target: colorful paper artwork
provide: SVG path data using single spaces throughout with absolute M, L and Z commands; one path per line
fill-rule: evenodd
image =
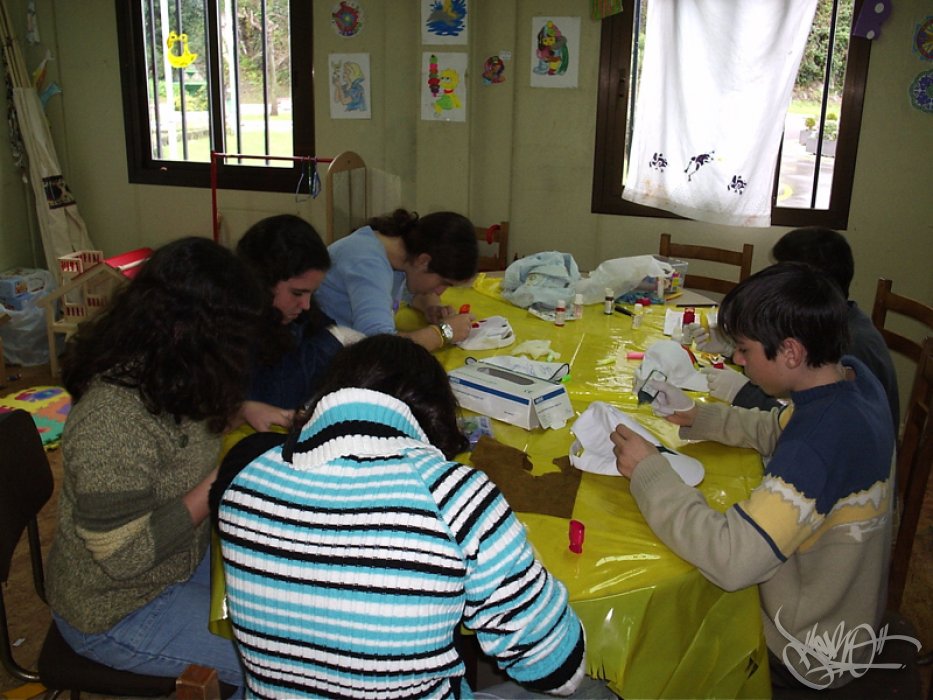
M 505 71 L 505 62 L 503 58 L 498 55 L 487 57 L 484 65 L 482 75 L 483 85 L 489 85 L 501 83 L 506 80 Z
M 422 36 L 422 44 L 463 45 L 468 43 L 468 0 L 422 0 L 421 8 Z
M 530 83 L 532 87 L 577 88 L 578 67 L 580 51 L 580 17 L 534 17 L 532 21 L 532 35 L 531 76 Z
M 918 110 L 929 113 L 933 113 L 933 70 L 929 70 L 919 74 L 912 83 L 910 89 L 910 96 L 912 104 Z
M 926 18 L 923 22 L 918 25 L 914 39 L 914 50 L 925 60 L 933 60 L 933 16 Z
M 444 53 L 424 52 L 422 60 L 421 120 L 466 122 L 467 91 L 466 84 L 467 53 Z
M 331 23 L 333 28 L 337 35 L 345 38 L 349 38 L 355 36 L 362 30 L 364 21 L 364 15 L 359 3 L 349 0 L 342 0 L 338 5 L 334 6 L 331 12 Z
M 371 119 L 371 86 L 370 59 L 368 53 L 329 53 L 328 61 L 331 79 L 331 89 L 330 114 L 332 119 Z
M 167 50 L 166 55 L 170 65 L 174 68 L 184 68 L 190 65 L 197 58 L 198 54 L 192 53 L 189 49 L 189 39 L 187 33 L 183 33 L 179 34 L 171 30 L 166 40 L 166 46 Z M 176 53 L 174 48 L 176 43 L 180 44 L 180 52 Z

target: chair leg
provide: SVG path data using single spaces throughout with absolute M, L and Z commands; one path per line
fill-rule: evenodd
M 219 679 L 215 670 L 207 667 L 191 664 L 176 681 L 176 699 L 181 700 L 221 700 Z

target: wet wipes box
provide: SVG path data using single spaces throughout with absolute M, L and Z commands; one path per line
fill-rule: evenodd
M 562 385 L 513 371 L 489 363 L 475 362 L 449 372 L 452 389 L 461 407 L 530 430 L 538 427 L 549 428 L 561 428 L 575 416 L 566 388 Z

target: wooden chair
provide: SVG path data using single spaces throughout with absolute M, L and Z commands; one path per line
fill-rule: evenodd
M 911 298 L 891 292 L 892 283 L 891 279 L 879 278 L 871 317 L 873 323 L 884 339 L 889 349 L 905 356 L 915 362 L 919 360 L 921 352 L 921 343 L 908 337 L 901 333 L 886 327 L 887 315 L 889 311 L 905 316 L 925 325 L 933 332 L 933 307 Z
M 918 366 L 909 403 L 904 433 L 899 446 L 896 473 L 898 510 L 900 515 L 889 571 L 887 610 L 881 625 L 888 625 L 888 634 L 917 638 L 916 626 L 899 612 L 902 601 L 913 545 L 933 462 L 933 420 L 929 417 L 933 398 L 933 338 L 926 338 L 918 358 Z M 877 700 L 881 698 L 920 697 L 921 686 L 919 665 L 931 663 L 929 649 L 922 657 L 911 643 L 899 640 L 887 642 L 872 662 L 877 665 L 890 664 L 888 669 L 872 669 L 839 690 L 825 691 L 774 688 L 773 699 L 778 700 L 817 700 L 831 698 L 850 700 Z
M 486 228 L 482 227 L 475 227 L 476 236 L 480 247 L 480 253 L 478 271 L 483 272 L 505 270 L 508 265 L 508 252 L 509 222 L 504 221 Z
M 664 257 L 691 260 L 701 260 L 739 267 L 738 279 L 734 281 L 700 275 L 688 272 L 684 281 L 685 288 L 705 290 L 725 295 L 730 291 L 741 281 L 750 276 L 753 253 L 753 244 L 744 244 L 741 251 L 737 251 L 703 245 L 681 244 L 672 244 L 670 234 L 662 233 L 660 239 L 659 254 Z
M 1 336 L 0 338 L 0 388 L 4 387 L 8 380 L 7 369 L 3 352 L 3 341 Z M 11 317 L 5 313 L 0 313 L 0 327 L 11 320 Z
M 329 244 L 350 233 L 368 220 L 368 184 L 366 164 L 356 152 L 346 151 L 336 156 L 329 165 L 325 178 L 326 213 L 327 227 L 325 244 Z
M 51 691 L 70 690 L 72 699 L 79 698 L 81 692 L 120 697 L 168 696 L 174 693 L 189 700 L 213 700 L 220 697 L 221 686 L 213 669 L 192 665 L 178 678 L 143 675 L 110 668 L 77 654 L 61 636 L 54 621 L 49 626 L 40 652 L 36 670 L 25 668 L 14 658 L 4 598 L 14 560 L 13 554 L 25 530 L 27 535 L 33 586 L 41 602 L 45 603 L 44 572 L 37 516 L 52 495 L 54 483 L 51 469 L 32 415 L 17 409 L 0 415 L 0 480 L 4 485 L 0 492 L 0 619 L 0 665 L 14 678 L 29 683 L 41 683 Z M 228 696 L 236 689 L 223 684 L 223 689 Z
M 928 337 L 921 346 L 916 373 L 907 407 L 907 412 L 903 431 L 898 448 L 896 481 L 900 520 L 892 556 L 888 601 L 888 606 L 896 609 L 900 607 L 906 582 L 912 549 L 933 462 L 933 421 L 930 414 L 933 403 L 933 337 Z

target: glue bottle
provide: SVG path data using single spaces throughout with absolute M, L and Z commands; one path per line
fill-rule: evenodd
M 644 307 L 640 302 L 636 302 L 633 307 L 632 322 L 631 326 L 633 330 L 640 328 L 643 319 L 644 311 Z
M 615 296 L 613 291 L 610 287 L 605 289 L 604 304 L 604 311 L 603 311 L 605 315 L 612 315 L 613 311 L 614 301 Z
M 575 294 L 574 302 L 572 311 L 572 315 L 575 320 L 580 320 L 583 316 L 583 295 L 578 293 L 579 294 Z
M 566 301 L 562 299 L 558 300 L 555 309 L 555 318 L 554 322 L 556 326 L 565 326 L 566 308 Z

